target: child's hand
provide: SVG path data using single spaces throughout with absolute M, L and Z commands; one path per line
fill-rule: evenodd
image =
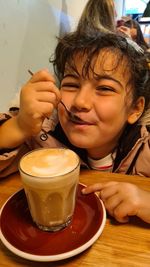
M 45 117 L 49 117 L 52 113 L 55 107 L 56 107 L 60 100 L 60 93 L 58 89 L 55 84 L 55 81 L 52 75 L 46 70 L 42 70 L 34 74 L 32 77 L 22 89 L 20 99 L 20 110 L 18 116 L 18 123 L 21 129 L 29 135 L 34 135 L 41 131 L 43 121 Z
M 81 191 L 85 194 L 87 194 L 93 192 L 99 192 L 99 195 L 103 202 L 107 210 L 111 216 L 115 217 L 116 220 L 123 223 L 128 221 L 129 220 L 129 216 L 137 216 L 139 217 L 146 222 L 150 223 L 150 192 L 142 190 L 135 185 L 134 184 L 119 182 L 108 182 L 106 183 L 100 183 L 89 186 Z

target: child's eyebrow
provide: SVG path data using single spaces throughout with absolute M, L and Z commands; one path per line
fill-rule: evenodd
M 97 81 L 104 79 L 110 80 L 115 82 L 118 83 L 122 88 L 123 86 L 123 85 L 120 81 L 116 79 L 112 76 L 106 75 L 97 75 L 96 78 Z
M 120 86 L 123 88 L 123 84 L 118 80 L 113 77 L 106 74 L 104 75 L 96 75 L 96 80 L 99 81 L 105 79 L 116 82 Z M 66 74 L 64 75 L 62 80 L 69 77 L 77 79 L 79 78 L 79 75 L 75 74 Z
M 69 77 L 77 79 L 79 78 L 79 75 L 75 74 L 65 74 L 63 77 L 64 80 L 65 78 Z

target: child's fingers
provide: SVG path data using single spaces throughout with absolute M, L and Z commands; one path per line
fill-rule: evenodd
M 101 198 L 103 201 L 106 208 L 113 217 L 113 212 L 116 207 L 122 202 L 122 196 L 120 194 L 116 193 L 107 198 L 106 199 L 102 197 Z
M 84 194 L 88 194 L 94 192 L 102 190 L 100 189 L 103 188 L 103 184 L 102 183 L 98 183 L 90 186 L 88 186 L 82 190 L 83 195 Z
M 54 83 L 55 83 L 55 79 L 52 74 L 51 75 L 47 69 L 44 69 L 39 71 L 35 73 L 33 73 L 33 75 L 31 77 L 30 82 L 35 83 L 35 82 L 44 81 L 50 81 Z
M 118 184 L 118 182 L 112 181 L 111 182 L 101 183 L 97 183 L 93 185 L 88 186 L 82 190 L 82 193 L 85 194 L 91 193 L 93 192 L 100 191 L 107 187 L 112 186 L 114 186 Z
M 48 117 L 51 115 L 55 107 L 56 106 L 52 103 L 44 102 L 40 104 L 39 107 L 41 111 L 40 115 L 37 111 L 38 116 L 42 118 L 43 116 L 43 118 Z
M 42 96 L 43 92 L 47 92 L 48 93 L 47 96 L 48 96 L 47 101 L 50 101 L 51 95 L 55 95 L 56 99 L 54 100 L 58 103 L 57 104 L 59 103 L 61 99 L 61 95 L 59 90 L 53 83 L 48 81 L 49 82 L 39 82 L 35 84 L 36 90 L 38 92 L 42 94 L 40 94 L 42 98 Z
M 130 207 L 127 202 L 123 201 L 117 206 L 116 206 L 114 210 L 113 211 L 113 215 L 114 217 L 118 222 L 125 223 L 129 221 L 129 216 L 127 215 L 135 215 L 133 211 L 132 213 L 130 210 Z
M 55 104 L 57 101 L 57 97 L 55 93 L 51 92 L 44 91 L 41 93 L 37 94 L 36 99 L 38 100 L 36 101 L 43 102 L 51 103 L 51 102 Z
M 33 83 L 29 83 L 27 84 L 23 87 L 20 95 L 21 99 L 21 103 L 24 102 L 28 103 L 29 105 L 30 101 L 32 104 L 34 100 L 37 100 L 42 101 L 45 95 L 47 95 L 46 103 L 47 102 L 55 101 L 55 107 L 60 101 L 61 97 L 59 89 L 55 86 L 55 84 L 49 81 L 39 81 L 41 82 Z
M 100 198 L 104 201 L 110 198 L 115 195 L 117 195 L 118 191 L 119 193 L 118 186 L 118 182 L 108 182 L 110 183 L 106 183 L 104 187 L 100 190 L 99 194 Z

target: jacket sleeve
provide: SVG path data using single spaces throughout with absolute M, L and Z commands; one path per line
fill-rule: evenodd
M 121 161 L 119 165 L 115 171 L 117 173 L 122 173 L 126 174 L 135 175 L 141 176 L 150 177 L 150 165 L 149 167 L 150 161 L 150 134 L 147 130 L 145 126 L 142 126 L 141 129 L 141 135 L 139 139 L 136 142 L 125 158 Z
M 7 176 L 12 173 L 16 172 L 18 170 L 18 166 L 19 160 L 22 155 L 28 151 L 29 151 L 27 144 L 24 144 L 16 148 L 12 149 L 0 149 L 0 178 Z M 13 111 L 11 115 L 11 113 L 0 113 L 0 125 L 2 125 L 5 121 L 9 119 L 16 114 L 13 114 Z
M 20 158 L 26 153 L 30 150 L 26 144 L 24 144 L 19 147 L 15 148 L 12 150 L 8 150 L 0 151 L 1 152 L 0 157 L 0 178 L 3 178 L 17 171 L 18 171 L 18 167 Z
M 133 169 L 133 175 L 136 175 L 148 177 L 150 178 L 150 137 L 143 145 L 138 157 L 136 161 L 135 165 Z
M 56 139 L 55 138 L 48 134 L 48 138 L 46 141 L 42 141 L 40 137 L 43 132 L 41 129 L 41 132 L 36 136 L 29 138 L 26 142 L 19 146 L 15 148 L 11 149 L 1 149 L 0 152 L 0 178 L 5 177 L 17 171 L 18 171 L 18 167 L 20 159 L 24 154 L 34 149 L 37 149 L 43 147 L 62 147 L 63 145 Z M 51 118 L 45 120 L 42 127 L 44 131 L 49 132 L 49 131 L 54 129 L 56 124 L 57 124 L 57 117 L 51 116 Z M 15 114 L 11 112 L 12 113 L 4 114 L 0 114 L 0 125 L 13 116 L 17 115 L 17 113 L 15 109 Z

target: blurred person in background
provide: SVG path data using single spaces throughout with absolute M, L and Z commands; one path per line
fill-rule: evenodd
M 98 1 L 93 0 L 89 0 L 85 6 L 83 10 L 80 18 L 78 23 L 76 31 L 80 33 L 91 35 L 93 31 L 93 29 L 103 32 L 109 32 L 121 34 L 125 34 L 125 36 L 130 37 L 131 37 L 130 32 L 130 28 L 128 27 L 123 26 L 124 22 L 124 20 L 119 20 L 118 22 L 118 26 L 116 29 L 116 19 L 117 15 L 115 7 L 114 2 L 113 0 L 96 0 Z M 119 26 L 119 22 L 121 22 L 120 24 Z
M 131 37 L 132 40 L 134 41 L 141 47 L 145 50 L 149 49 L 149 47 L 147 43 L 144 38 L 141 28 L 138 22 L 132 19 L 130 19 L 125 21 L 123 20 L 118 21 L 117 25 L 117 29 L 121 32 L 126 34 Z
M 93 28 L 104 32 L 114 32 L 116 31 L 115 20 L 116 13 L 114 4 L 113 0 L 89 0 L 86 5 L 82 13 L 77 26 L 77 31 L 79 31 L 81 33 L 87 32 L 91 32 Z

